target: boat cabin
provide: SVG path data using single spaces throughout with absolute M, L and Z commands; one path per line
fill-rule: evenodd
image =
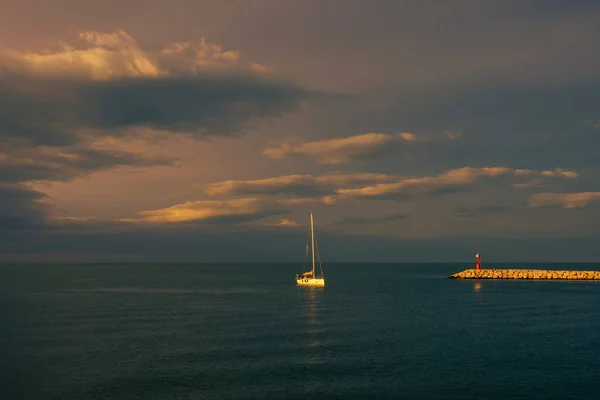
M 308 271 L 301 274 L 297 274 L 296 276 L 296 279 L 309 278 L 313 278 L 313 273 L 312 271 Z

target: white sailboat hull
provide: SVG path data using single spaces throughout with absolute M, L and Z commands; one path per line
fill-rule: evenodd
M 305 286 L 325 286 L 325 279 L 323 278 L 297 278 L 296 281 L 298 285 Z

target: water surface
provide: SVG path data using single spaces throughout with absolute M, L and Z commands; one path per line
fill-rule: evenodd
M 107 398 L 182 399 L 507 399 L 596 399 L 600 391 L 600 282 L 451 280 L 446 277 L 472 265 L 446 264 L 325 264 L 327 288 L 296 287 L 294 277 L 302 266 L 289 264 L 51 264 L 29 265 L 0 265 L 0 362 L 3 392 L 9 398 L 46 399 L 103 399 Z M 598 269 L 595 265 L 504 265 L 509 268 Z

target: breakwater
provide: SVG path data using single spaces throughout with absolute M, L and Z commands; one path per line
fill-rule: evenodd
M 448 276 L 452 279 L 512 279 L 553 280 L 596 280 L 600 281 L 600 271 L 587 271 L 565 270 L 543 270 L 521 269 L 468 269 L 461 272 Z

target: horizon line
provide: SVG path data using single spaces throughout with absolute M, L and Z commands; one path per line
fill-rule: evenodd
M 271 265 L 276 264 L 306 264 L 306 261 L 170 261 L 166 260 L 160 261 L 67 261 L 26 261 L 22 260 L 6 261 L 0 260 L 0 266 L 10 264 L 107 264 L 254 264 L 267 264 Z M 339 264 L 409 264 L 413 265 L 436 264 L 473 264 L 474 268 L 476 263 L 472 261 L 333 261 L 323 263 L 324 265 Z M 499 264 L 539 264 L 543 263 L 550 264 L 589 264 L 596 263 L 600 264 L 600 261 L 493 261 L 481 265 L 484 270 L 486 265 L 495 266 Z

